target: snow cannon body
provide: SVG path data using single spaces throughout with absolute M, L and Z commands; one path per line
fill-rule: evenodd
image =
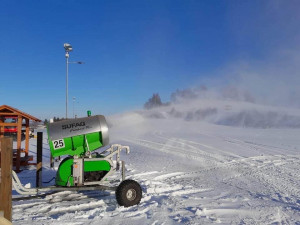
M 99 115 L 81 118 L 65 120 L 48 124 L 48 140 L 52 157 L 66 156 L 61 162 L 58 168 L 55 180 L 56 185 L 52 190 L 63 190 L 67 189 L 74 190 L 90 190 L 107 189 L 116 191 L 116 198 L 119 205 L 126 207 L 139 204 L 142 196 L 142 190 L 140 186 L 136 181 L 130 180 L 125 180 L 125 162 L 120 160 L 120 154 L 122 150 L 126 150 L 127 155 L 130 152 L 129 147 L 118 144 L 114 144 L 100 153 L 96 151 L 100 148 L 109 145 L 108 126 L 104 116 Z M 122 175 L 122 182 L 116 187 L 107 186 L 110 182 L 109 177 L 121 168 Z
M 52 157 L 68 155 L 60 164 L 56 176 L 56 185 L 61 186 L 79 186 L 89 182 L 98 182 L 112 169 L 112 163 L 109 159 L 105 160 L 103 156 L 99 155 L 92 155 L 92 151 L 94 151 L 109 144 L 108 127 L 104 116 L 100 115 L 95 116 L 81 118 L 65 120 L 48 124 L 48 139 Z

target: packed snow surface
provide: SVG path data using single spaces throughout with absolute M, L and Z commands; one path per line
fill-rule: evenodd
M 152 110 L 143 112 L 135 112 L 109 117 L 111 143 L 117 143 L 131 146 L 131 151 L 130 155 L 122 154 L 122 158 L 126 163 L 126 178 L 136 180 L 141 184 L 143 191 L 143 197 L 139 205 L 127 208 L 118 206 L 113 192 L 86 191 L 82 192 L 61 191 L 36 198 L 13 201 L 13 224 L 68 224 L 72 225 L 105 224 L 220 224 L 300 224 L 300 138 L 300 128 L 256 128 L 260 126 L 230 126 L 226 124 L 215 123 L 216 117 L 211 121 L 196 119 L 189 120 L 177 118 L 161 110 Z M 43 180 L 48 181 L 55 176 L 55 169 L 49 168 L 49 147 L 47 143 L 47 136 L 44 132 L 44 157 Z M 33 166 L 19 173 L 22 184 L 34 186 L 35 181 L 35 172 Z M 35 153 L 36 139 L 31 139 L 31 154 Z M 121 180 L 120 174 L 115 174 L 111 179 Z M 157 112 L 165 116 L 156 118 Z M 225 115 L 217 115 L 224 121 Z M 43 185 L 54 185 L 53 181 Z M 14 192 L 14 197 L 21 197 Z M 264 110 L 258 112 L 263 115 Z M 56 169 L 60 162 L 56 162 Z M 298 115 L 294 112 L 293 117 Z

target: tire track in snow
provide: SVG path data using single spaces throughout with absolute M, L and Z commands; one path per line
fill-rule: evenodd
M 229 158 L 225 163 L 224 157 L 219 157 L 218 155 L 206 153 L 202 150 L 187 143 L 192 143 L 187 140 L 181 139 L 179 140 L 175 138 L 163 138 L 167 140 L 166 144 L 159 143 L 151 141 L 138 139 L 133 143 L 159 150 L 167 150 L 167 152 L 173 152 L 180 153 L 185 152 L 184 157 L 188 154 L 192 155 L 194 159 L 204 158 L 204 159 L 209 161 L 209 164 L 214 166 L 202 170 L 182 175 L 183 177 L 192 176 L 196 176 L 200 174 L 207 173 L 208 171 L 220 169 L 225 170 L 232 171 L 231 173 L 236 175 L 223 179 L 224 184 L 230 180 L 234 180 L 233 184 L 238 188 L 244 181 L 246 188 L 250 189 L 251 183 L 257 183 L 263 185 L 267 190 L 263 192 L 269 193 L 270 198 L 296 203 L 299 198 L 299 182 L 296 182 L 300 172 L 298 168 L 294 173 L 293 170 L 288 167 L 279 165 L 287 165 L 286 161 L 296 164 L 299 162 L 299 157 L 295 156 L 258 156 L 246 158 L 241 157 L 238 159 L 229 161 Z M 285 196 L 292 196 L 292 200 L 284 200 Z M 238 143 L 242 146 L 247 147 L 247 143 Z M 173 143 L 182 144 L 181 148 Z M 281 157 L 285 157 L 285 159 L 281 161 Z M 261 158 L 263 158 L 264 162 L 261 162 Z M 182 149 L 184 146 L 189 148 Z M 281 164 L 279 163 L 285 161 Z
M 277 168 L 273 161 L 270 161 L 270 164 L 266 164 L 265 161 L 273 158 L 273 156 L 263 157 L 260 156 L 256 157 L 251 157 L 249 158 L 239 157 L 238 164 L 242 165 L 236 165 L 238 171 L 243 168 L 242 164 L 245 163 L 247 164 L 246 168 L 251 168 L 252 174 L 253 177 L 260 180 L 262 182 L 264 182 L 281 192 L 291 194 L 299 197 L 299 189 L 300 183 L 294 182 L 294 177 L 297 182 L 300 173 L 299 169 L 295 171 L 294 168 L 291 170 L 287 167 L 282 167 L 280 171 L 276 171 Z M 256 161 L 260 158 L 266 158 L 262 166 L 265 167 L 264 172 L 261 172 L 262 168 L 256 164 L 248 166 L 250 161 Z M 178 139 L 185 144 L 187 142 L 195 144 L 203 145 L 199 143 L 183 139 Z M 295 160 L 299 162 L 299 157 L 293 155 L 288 157 L 297 158 L 295 159 L 289 159 L 290 162 L 295 162 Z M 280 176 L 280 173 L 289 174 L 289 178 L 286 178 L 286 176 Z M 283 161 L 280 159 L 275 159 L 277 163 Z M 261 147 L 272 151 L 274 150 L 261 146 Z M 226 164 L 232 165 L 234 163 L 228 162 Z M 248 142 L 239 141 L 246 144 L 247 146 Z M 206 146 L 211 148 L 209 149 L 214 149 L 212 146 Z M 255 143 L 248 143 L 251 145 L 255 145 Z M 250 174 L 248 170 L 245 174 Z M 281 164 L 285 164 L 289 162 L 285 162 L 284 162 Z M 271 172 L 265 171 L 267 170 L 271 170 Z M 284 161 L 288 161 L 286 158 Z M 168 138 L 162 137 L 166 139 Z M 160 135 L 155 134 L 158 136 Z M 278 150 L 275 151 L 278 152 Z
M 276 166 L 274 163 L 274 159 L 276 163 L 282 156 L 264 156 L 264 160 L 268 161 L 268 165 L 259 166 L 264 163 L 261 156 L 256 157 L 251 157 L 242 161 L 232 162 L 231 165 L 234 168 L 238 168 L 239 172 L 240 172 L 238 176 L 231 177 L 227 179 L 223 179 L 223 182 L 232 185 L 239 187 L 242 187 L 249 192 L 252 196 L 257 197 L 262 196 L 271 200 L 272 201 L 280 201 L 289 205 L 300 209 L 299 199 L 300 197 L 300 188 L 299 176 L 300 171 L 299 168 L 296 168 L 300 159 L 292 161 L 292 166 L 295 165 L 295 173 L 291 174 L 289 173 L 289 169 L 286 169 L 291 163 L 286 163 L 285 166 Z M 258 187 L 254 189 L 249 187 L 256 184 Z
M 260 150 L 267 150 L 268 153 L 274 154 L 274 153 L 278 154 L 282 154 L 284 150 L 290 152 L 290 150 L 273 146 L 256 143 L 253 142 L 240 140 L 235 138 L 223 137 L 218 137 L 224 140 L 222 141 L 226 141 L 225 142 L 240 146 L 250 148 L 251 150 L 255 150 L 256 152 L 261 153 L 262 151 Z
M 213 167 L 220 166 L 225 162 L 223 161 L 227 161 L 226 158 L 222 157 L 215 156 L 199 148 L 197 148 L 191 145 L 176 141 L 176 140 L 177 139 L 173 138 L 168 139 L 165 143 L 156 142 L 142 139 L 131 139 L 127 138 L 125 141 L 155 150 L 156 150 L 181 156 L 185 158 L 194 160 L 199 161 L 203 164 L 200 165 L 203 165 Z M 179 143 L 182 146 L 178 146 Z
M 209 153 L 211 154 L 215 156 L 215 157 L 219 156 L 220 151 L 222 154 L 223 152 L 223 156 L 230 160 L 232 159 L 239 158 L 245 158 L 241 156 L 227 151 L 222 150 L 218 148 L 214 147 L 210 145 L 205 144 L 193 141 L 192 141 L 185 139 L 177 138 L 175 139 L 179 142 L 177 143 L 183 143 L 193 147 L 194 148 L 196 148 L 196 146 L 200 146 L 218 153 L 213 153 L 215 154 Z M 169 137 L 156 134 L 155 133 L 156 137 L 167 140 L 169 139 Z M 231 158 L 228 157 L 231 156 Z

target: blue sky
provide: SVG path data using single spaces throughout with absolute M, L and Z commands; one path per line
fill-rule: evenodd
M 85 61 L 84 65 L 70 64 L 69 69 L 69 117 L 73 115 L 72 96 L 76 97 L 75 113 L 84 117 L 88 108 L 94 114 L 112 114 L 141 108 L 146 100 L 154 93 L 158 92 L 164 101 L 168 101 L 171 93 L 176 90 L 200 85 L 202 79 L 225 79 L 216 71 L 240 61 L 265 63 L 279 50 L 295 50 L 299 44 L 299 1 L 223 1 L 219 0 L 195 1 L 189 0 L 183 1 L 148 0 L 126 1 L 56 0 L 32 1 L 0 0 L 0 23 L 1 27 L 0 44 L 0 104 L 7 104 L 43 119 L 55 116 L 64 117 L 65 113 L 65 61 L 63 43 L 71 43 L 75 51 L 70 53 L 70 61 Z

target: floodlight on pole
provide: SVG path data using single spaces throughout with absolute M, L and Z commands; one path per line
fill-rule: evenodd
M 72 62 L 68 62 L 68 64 L 84 64 L 84 62 L 78 61 L 74 61 Z
M 85 63 L 80 61 L 74 62 L 69 62 L 69 52 L 73 51 L 73 47 L 68 43 L 65 43 L 64 45 L 66 61 L 66 120 L 68 117 L 68 76 L 69 70 L 68 66 L 70 63 L 75 64 L 83 64 Z
M 72 46 L 68 43 L 66 43 L 65 42 L 64 47 L 67 53 L 68 52 L 69 52 L 73 50 Z

